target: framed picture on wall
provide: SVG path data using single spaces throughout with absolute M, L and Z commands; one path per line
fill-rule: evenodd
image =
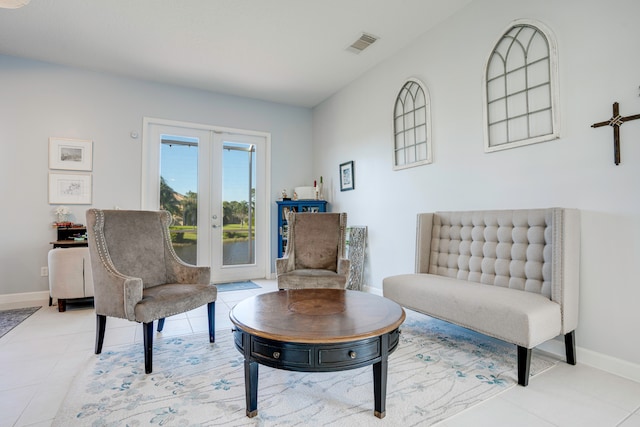
M 354 161 L 349 161 L 340 165 L 340 190 L 343 191 L 353 190 L 355 188 L 354 177 Z
M 91 204 L 92 200 L 92 176 L 89 174 L 77 174 L 49 173 L 49 204 Z
M 49 169 L 92 171 L 92 140 L 69 139 L 52 137 L 49 140 Z

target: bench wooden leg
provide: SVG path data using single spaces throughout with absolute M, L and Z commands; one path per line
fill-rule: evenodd
M 530 370 L 530 363 L 532 350 L 521 346 L 517 346 L 517 353 L 518 375 L 518 384 L 523 386 L 527 386 L 529 378 Z
M 572 331 L 564 335 L 565 341 L 565 346 L 567 364 L 576 365 L 576 360 L 575 337 L 575 331 Z

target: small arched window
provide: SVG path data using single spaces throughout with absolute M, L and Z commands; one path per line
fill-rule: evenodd
M 409 79 L 402 87 L 396 99 L 394 110 L 394 148 L 393 152 L 394 160 L 394 170 L 402 169 L 430 163 L 432 162 L 430 133 L 430 113 L 428 93 L 423 84 L 415 79 Z
M 557 50 L 555 40 L 549 30 L 541 24 L 531 21 L 520 20 L 513 23 L 496 44 L 488 59 L 484 76 L 485 98 L 485 151 L 490 152 L 559 138 L 557 96 Z

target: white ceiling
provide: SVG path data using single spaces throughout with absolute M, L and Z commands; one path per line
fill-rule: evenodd
M 21 9 L 0 9 L 0 53 L 182 86 L 300 106 L 313 107 L 470 2 L 471 0 L 33 0 Z M 353 54 L 346 49 L 363 31 L 381 38 L 360 55 Z

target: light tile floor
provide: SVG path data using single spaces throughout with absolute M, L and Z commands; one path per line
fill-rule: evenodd
M 43 301 L 41 309 L 0 339 L 0 426 L 46 426 L 50 425 L 72 382 L 74 376 L 93 356 L 95 333 L 95 316 L 91 306 L 70 306 L 66 312 L 58 314 L 56 306 L 48 307 L 48 301 Z M 640 384 L 585 365 L 570 366 L 560 362 L 556 367 L 532 379 L 527 387 L 514 387 L 499 395 L 440 423 L 439 427 L 485 426 L 555 426 L 606 427 L 611 426 L 640 427 Z M 216 329 L 232 328 L 227 313 L 237 302 L 251 295 L 276 289 L 275 280 L 255 280 L 263 289 L 219 293 L 216 305 Z M 207 332 L 206 309 L 203 307 L 185 314 L 168 318 L 163 332 L 164 336 Z M 108 318 L 104 348 L 142 341 L 140 325 L 123 320 Z M 14 308 L 37 305 L 32 303 L 0 305 L 0 309 Z

